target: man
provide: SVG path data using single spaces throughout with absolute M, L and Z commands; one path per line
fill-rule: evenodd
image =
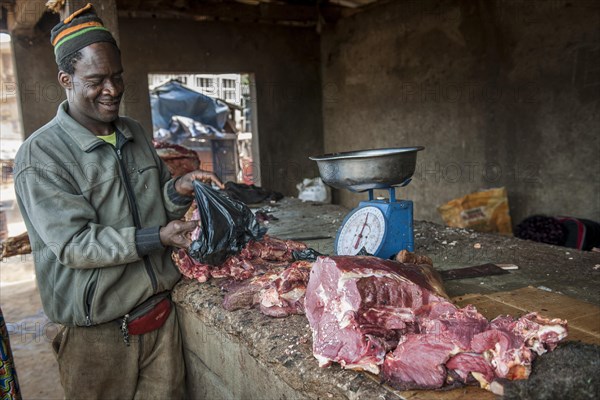
M 152 399 L 181 398 L 184 390 L 184 370 L 180 333 L 175 311 L 171 306 L 168 294 L 181 275 L 170 259 L 170 246 L 186 248 L 190 245 L 189 233 L 198 225 L 195 221 L 179 221 L 192 202 L 194 180 L 207 178 L 205 172 L 195 171 L 173 181 L 140 124 L 117 114 L 124 90 L 120 52 L 112 36 L 89 4 L 54 27 L 51 36 L 59 69 L 58 79 L 68 98 L 59 107 L 56 117 L 29 137 L 23 144 L 16 157 L 15 186 L 18 203 L 25 221 L 32 245 L 38 285 L 45 312 L 50 320 L 63 325 L 53 342 L 59 366 L 61 379 L 67 398 L 97 398 Z

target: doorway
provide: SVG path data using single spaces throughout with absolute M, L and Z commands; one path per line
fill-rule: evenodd
M 200 168 L 214 173 L 224 182 L 230 181 L 247 184 L 260 184 L 254 165 L 258 158 L 258 133 L 257 135 L 255 88 L 253 75 L 245 73 L 219 74 L 191 73 L 150 73 L 148 77 L 152 115 L 154 141 L 164 146 L 173 145 L 180 146 L 195 153 L 200 162 Z

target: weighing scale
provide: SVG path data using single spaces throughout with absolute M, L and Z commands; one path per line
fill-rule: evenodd
M 376 149 L 328 154 L 309 158 L 317 162 L 322 180 L 327 184 L 338 189 L 347 189 L 354 192 L 369 192 L 369 201 L 363 201 L 345 217 L 337 233 L 334 246 L 336 255 L 356 255 L 362 250 L 381 258 L 387 259 L 392 258 L 401 250 L 414 251 L 413 216 L 413 202 L 409 200 L 398 200 L 395 193 L 396 187 L 403 187 L 410 183 L 416 164 L 416 154 L 425 147 L 411 147 Z M 389 197 L 374 197 L 373 190 L 384 189 L 388 191 Z

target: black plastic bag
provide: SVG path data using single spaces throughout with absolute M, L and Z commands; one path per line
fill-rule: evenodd
M 246 204 L 255 204 L 260 203 L 266 200 L 273 201 L 280 201 L 283 197 L 282 193 L 270 191 L 254 185 L 249 185 L 232 182 L 225 182 L 225 192 L 232 198 L 243 202 Z
M 325 256 L 325 254 L 319 252 L 312 248 L 307 248 L 303 250 L 296 250 L 292 251 L 292 256 L 294 261 L 308 261 L 312 262 L 316 261 L 317 257 L 321 256 Z
M 204 184 L 195 180 L 194 185 L 195 196 L 201 221 L 201 234 L 197 240 L 193 241 L 188 251 L 189 255 L 201 263 L 216 265 L 222 264 L 229 255 L 238 253 L 250 240 L 260 240 L 266 232 L 265 228 L 260 227 L 253 213 L 244 203 L 234 200 Z

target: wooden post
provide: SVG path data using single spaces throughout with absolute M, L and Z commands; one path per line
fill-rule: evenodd
M 105 27 L 110 31 L 119 45 L 118 13 L 117 11 L 116 0 L 97 0 L 93 1 L 83 0 L 67 0 L 63 9 L 61 10 L 60 15 L 61 20 L 63 20 L 74 12 L 83 7 L 89 2 L 93 4 L 95 11 L 102 20 Z

